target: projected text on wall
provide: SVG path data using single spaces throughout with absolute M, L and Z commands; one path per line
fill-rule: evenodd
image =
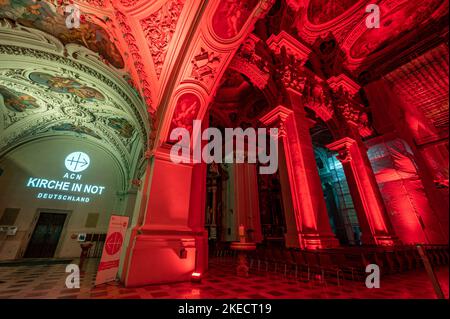
M 73 152 L 66 156 L 65 161 L 65 167 L 70 172 L 65 172 L 61 180 L 50 179 L 38 177 L 29 177 L 26 184 L 26 187 L 40 189 L 35 198 L 44 199 L 65 201 L 80 202 L 87 203 L 91 201 L 91 196 L 101 196 L 105 192 L 105 187 L 100 185 L 86 184 L 82 182 L 83 175 L 79 173 L 89 168 L 90 162 L 90 158 L 86 153 L 80 152 Z

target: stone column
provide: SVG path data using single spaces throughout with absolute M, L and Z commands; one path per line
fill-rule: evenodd
M 337 157 L 342 163 L 354 205 L 357 213 L 358 219 L 362 234 L 362 240 L 363 244 L 387 245 L 394 245 L 398 240 L 395 236 L 388 216 L 371 166 L 366 152 L 361 144 L 349 137 L 346 137 L 327 145 L 329 149 L 338 153 Z
M 164 282 L 189 281 L 194 271 L 204 272 L 207 268 L 207 233 L 204 228 L 204 220 L 206 185 L 206 167 L 205 163 L 197 164 L 178 164 L 171 161 L 170 156 L 170 147 L 161 147 L 149 155 L 149 161 L 143 188 L 143 195 L 141 201 L 141 210 L 137 225 L 133 228 L 127 249 L 122 276 L 122 280 L 126 286 L 137 286 Z
M 292 201 L 292 207 L 295 217 L 299 247 L 310 249 L 332 247 L 340 245 L 332 232 L 328 217 L 319 175 L 315 160 L 311 137 L 309 133 L 309 124 L 304 110 L 301 106 L 294 111 L 283 106 L 278 106 L 259 120 L 268 127 L 279 127 L 279 139 L 282 144 L 280 149 L 284 150 L 284 158 L 286 170 L 286 175 L 289 181 L 289 190 L 283 189 L 283 182 L 282 185 L 283 194 L 290 193 Z M 281 179 L 285 175 L 280 171 Z M 287 222 L 291 218 L 286 218 Z
M 246 163 L 234 163 L 235 197 L 235 205 L 237 217 L 237 228 L 240 224 L 244 225 L 246 231 L 250 229 L 253 230 L 252 238 L 254 242 L 261 242 L 262 238 L 261 229 L 258 192 L 257 171 L 256 164 Z

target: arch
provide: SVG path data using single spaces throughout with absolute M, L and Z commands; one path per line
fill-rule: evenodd
M 0 62 L 4 67 L 0 69 L 0 87 L 9 98 L 0 98 L 0 112 L 3 116 L 0 126 L 2 137 L 0 141 L 0 153 L 4 154 L 13 149 L 15 144 L 23 144 L 41 138 L 47 138 L 53 136 L 70 135 L 80 137 L 87 141 L 94 142 L 106 149 L 110 149 L 121 162 L 121 167 L 128 179 L 134 176 L 135 164 L 139 161 L 138 156 L 143 156 L 143 152 L 138 150 L 147 148 L 150 123 L 145 104 L 135 90 L 125 81 L 126 73 L 106 65 L 100 57 L 90 50 L 75 44 L 64 44 L 53 36 L 41 31 L 0 19 Z M 16 109 L 11 107 L 11 99 L 17 98 L 13 101 Z M 23 108 L 20 103 L 28 103 Z M 27 42 L 27 47 L 22 46 Z

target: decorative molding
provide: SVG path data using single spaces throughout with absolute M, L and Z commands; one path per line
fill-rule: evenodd
M 256 51 L 256 44 L 261 41 L 261 40 L 251 33 L 249 36 L 240 47 L 238 51 L 230 63 L 229 68 L 233 69 L 243 74 L 249 78 L 252 83 L 261 90 L 262 90 L 267 86 L 270 76 L 269 62 L 265 59 L 258 55 Z
M 175 32 L 177 23 L 186 0 L 169 0 L 158 10 L 147 18 L 140 21 L 141 26 L 145 35 L 152 56 L 156 74 L 158 78 L 160 77 L 170 42 Z
M 147 110 L 152 115 L 154 112 L 152 101 L 150 83 L 148 79 L 148 76 L 145 70 L 145 64 L 144 60 L 141 55 L 139 47 L 134 36 L 131 28 L 128 23 L 127 18 L 122 12 L 116 10 L 115 15 L 116 20 L 122 32 L 125 43 L 126 43 L 131 54 L 131 57 L 134 62 L 134 67 L 136 71 L 140 81 L 141 90 L 148 107 Z
M 312 51 L 306 46 L 301 43 L 290 35 L 284 31 L 282 31 L 277 35 L 273 34 L 268 38 L 266 42 L 270 49 L 277 55 L 281 54 L 282 47 L 286 50 L 287 55 L 291 55 L 297 60 L 303 61 L 303 65 L 305 63 Z
M 341 88 L 351 96 L 354 96 L 360 90 L 360 86 L 354 81 L 344 74 L 339 74 L 338 76 L 334 76 L 330 77 L 327 81 L 330 87 L 333 91 L 338 91 L 340 87 Z
M 347 163 L 351 162 L 352 158 L 351 153 L 351 147 L 357 143 L 354 139 L 347 137 L 345 137 L 341 139 L 327 145 L 325 146 L 329 149 L 338 153 L 339 154 L 335 157 L 344 164 Z
M 142 148 L 147 148 L 149 124 L 144 104 L 134 89 L 127 84 L 122 75 L 123 72 L 109 67 L 102 63 L 97 56 L 87 49 L 78 45 L 70 44 L 65 46 L 57 39 L 41 31 L 0 20 L 0 63 L 11 68 L 0 70 L 0 84 L 15 91 L 32 96 L 40 108 L 17 112 L 6 109 L 0 99 L 0 130 L 1 134 L 0 147 L 3 154 L 17 145 L 40 138 L 58 135 L 75 135 L 98 144 L 115 154 L 127 176 L 134 174 L 135 167 L 130 167 L 136 160 L 132 158 L 143 152 L 135 152 L 134 146 L 137 142 Z M 128 138 L 130 130 L 122 132 L 120 127 L 109 126 L 108 118 L 119 117 L 125 119 L 138 131 Z M 54 89 L 48 86 L 50 82 L 37 83 L 28 76 L 33 72 L 48 74 L 53 81 L 63 81 Z M 104 99 L 98 100 L 85 92 L 69 91 L 71 83 L 79 83 L 80 88 L 91 88 L 102 93 Z M 63 124 L 68 126 L 68 131 L 56 131 L 52 128 Z M 69 129 L 75 127 L 75 131 Z
M 105 6 L 105 2 L 104 1 L 106 0 L 81 0 L 82 2 L 86 2 L 90 5 L 97 7 L 103 7 Z M 130 1 L 136 1 L 134 0 L 127 0 Z M 120 1 L 124 1 L 126 0 L 122 0 Z
M 191 77 L 197 80 L 207 83 L 214 79 L 217 70 L 217 66 L 220 64 L 221 56 L 212 51 L 209 51 L 200 46 L 200 52 L 194 56 L 192 61 L 192 66 Z

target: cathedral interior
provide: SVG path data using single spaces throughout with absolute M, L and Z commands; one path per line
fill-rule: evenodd
M 274 298 L 448 298 L 449 232 L 449 0 L 55 0 L 0 0 L 0 298 Z M 261 175 L 261 162 L 173 161 L 172 151 L 178 142 L 171 135 L 177 129 L 193 134 L 187 151 L 188 157 L 194 156 L 194 144 L 204 146 L 208 140 L 195 140 L 196 120 L 203 130 L 211 128 L 222 135 L 231 129 L 247 132 L 276 127 L 278 136 L 265 136 L 276 144 L 277 171 Z M 75 265 L 85 275 L 76 291 L 66 285 L 67 265 Z M 381 273 L 381 289 L 370 289 L 365 283 L 368 265 L 375 265 Z M 243 159 L 252 157 L 244 150 Z

